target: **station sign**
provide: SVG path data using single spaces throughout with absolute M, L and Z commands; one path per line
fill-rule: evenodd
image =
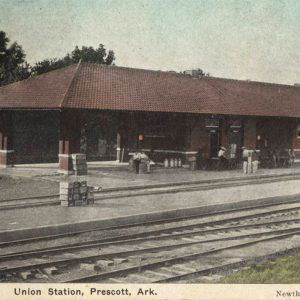
M 220 124 L 220 120 L 219 119 L 215 119 L 209 118 L 207 119 L 205 119 L 205 127 L 208 128 L 219 128 Z
M 242 127 L 242 123 L 241 120 L 237 119 L 235 120 L 230 120 L 230 128 L 233 129 L 238 129 Z

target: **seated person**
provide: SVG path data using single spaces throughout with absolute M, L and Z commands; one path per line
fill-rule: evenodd
M 150 164 L 150 160 L 149 158 L 144 152 L 140 151 L 136 150 L 133 156 L 133 161 L 135 165 L 135 171 L 137 175 L 139 173 L 140 163 L 143 162 L 147 164 Z

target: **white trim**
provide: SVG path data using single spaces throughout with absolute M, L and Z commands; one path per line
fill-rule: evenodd
M 59 159 L 61 157 L 71 158 L 71 154 L 58 154 Z
M 0 153 L 5 153 L 3 154 L 12 153 L 16 150 L 0 150 Z
M 73 170 L 69 170 L 59 169 L 58 168 L 57 173 L 67 175 L 73 175 L 75 172 Z
M 195 151 L 185 151 L 169 150 L 153 150 L 153 152 L 164 153 L 170 153 L 185 154 L 196 154 L 199 152 Z M 149 151 L 150 153 L 151 149 L 141 149 L 141 151 Z M 133 155 L 135 153 L 133 152 L 129 152 L 129 155 Z

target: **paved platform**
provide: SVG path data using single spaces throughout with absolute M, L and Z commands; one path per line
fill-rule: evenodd
M 201 191 L 185 192 L 180 192 L 172 194 L 154 195 L 103 200 L 90 207 L 40 207 L 0 211 L 0 241 L 19 239 L 41 235 L 56 234 L 73 231 L 80 229 L 103 228 L 121 224 L 129 224 L 135 222 L 143 222 L 149 220 L 157 220 L 161 218 L 220 211 L 241 207 L 246 207 L 260 203 L 273 203 L 293 197 L 300 197 L 300 180 L 291 180 L 272 183 L 250 185 Z M 113 183 L 144 184 L 150 182 L 172 181 L 181 179 L 187 181 L 190 177 L 194 180 L 201 178 L 220 178 L 238 176 L 244 176 L 240 170 L 233 172 L 194 172 L 181 170 L 172 177 L 166 172 L 154 174 L 149 178 L 136 177 L 133 183 L 129 177 L 119 179 L 119 172 L 114 178 L 109 171 L 110 178 L 118 179 Z M 281 170 L 262 171 L 258 174 L 278 174 L 299 173 L 298 169 Z M 93 172 L 86 178 L 103 184 L 105 176 L 92 176 Z
M 265 175 L 295 174 L 300 173 L 300 167 L 273 169 L 259 169 L 257 173 L 252 175 L 244 175 L 241 169 L 224 171 L 201 171 L 203 170 L 192 171 L 182 168 L 154 168 L 151 174 L 136 174 L 128 170 L 128 163 L 104 162 L 89 162 L 88 165 L 89 172 L 88 176 L 79 176 L 83 180 L 87 180 L 90 185 L 99 186 L 103 188 L 114 188 L 132 186 L 136 186 L 153 185 L 162 183 L 166 183 L 188 181 L 215 180 L 230 178 L 246 178 L 250 176 Z M 0 176 L 5 175 L 51 181 L 58 182 L 62 180 L 73 180 L 77 178 L 74 176 L 66 176 L 57 172 L 58 168 L 58 164 L 55 163 L 51 164 L 31 164 L 17 165 L 13 168 L 5 169 L 0 169 Z

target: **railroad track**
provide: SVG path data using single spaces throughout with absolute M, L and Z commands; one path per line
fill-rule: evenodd
M 171 227 L 173 223 L 178 224 L 180 221 L 193 223 L 193 220 L 201 219 L 201 224 L 204 225 L 214 223 L 222 223 L 230 221 L 238 221 L 244 218 L 254 217 L 258 217 L 270 214 L 270 209 L 275 213 L 288 213 L 297 210 L 299 202 L 299 195 L 295 195 L 283 200 L 272 203 L 261 204 L 254 206 L 253 205 L 240 208 L 203 213 L 185 216 L 172 217 L 164 219 L 145 221 L 141 223 L 134 223 L 114 226 L 110 226 L 107 228 L 96 228 L 64 232 L 66 233 L 47 235 L 37 236 L 24 239 L 18 239 L 0 242 L 0 248 L 33 243 L 49 241 L 51 244 L 53 240 L 59 241 L 60 240 L 64 241 L 67 238 L 77 239 L 82 237 L 84 238 L 86 234 L 90 239 L 91 235 L 98 237 L 98 232 L 104 233 L 109 232 L 105 235 L 109 235 L 111 240 L 124 238 L 118 234 L 124 228 L 126 231 L 130 227 L 132 231 L 136 228 L 151 226 L 152 228 L 156 225 L 161 226 L 160 224 L 167 224 Z M 136 233 L 136 238 L 141 233 Z M 102 236 L 102 238 L 106 238 L 106 236 Z M 185 224 L 180 226 L 186 226 Z
M 228 218 L 229 213 L 222 215 L 214 215 L 206 217 L 174 221 L 133 228 L 126 234 L 122 234 L 119 230 L 119 236 L 94 239 L 90 237 L 84 241 L 80 241 L 84 236 L 77 236 L 74 241 L 66 240 L 59 245 L 44 247 L 33 242 L 31 247 L 22 245 L 17 246 L 13 249 L 2 245 L 0 260 L 0 276 L 3 281 L 66 282 L 169 282 L 218 271 L 239 266 L 272 255 L 276 252 L 285 253 L 288 249 L 283 245 L 281 250 L 278 246 L 278 240 L 293 241 L 290 251 L 300 246 L 300 217 L 300 206 L 296 203 L 274 206 L 270 212 L 270 208 L 252 209 L 252 211 L 232 212 L 233 216 Z M 259 255 L 252 249 L 258 245 L 262 245 Z M 241 257 L 240 249 L 243 249 L 243 257 Z
M 300 180 L 300 174 L 285 174 L 283 175 L 263 175 L 244 178 L 239 177 L 235 178 L 215 180 L 197 181 L 174 183 L 167 183 L 151 185 L 102 189 L 102 190 L 95 193 L 95 198 L 96 204 L 102 200 L 131 197 L 165 194 L 206 190 L 221 188 L 227 188 L 239 186 L 258 184 L 263 184 L 277 182 L 285 180 Z M 32 197 L 28 198 L 10 199 L 0 201 L 0 210 L 8 210 L 20 208 L 26 208 L 44 206 L 53 206 L 60 205 L 59 196 L 58 194 L 56 195 L 49 195 Z
M 78 239 L 85 238 L 85 234 L 89 237 L 94 236 L 99 237 L 98 233 L 100 232 L 106 234 L 101 238 L 106 238 L 108 234 L 111 240 L 123 238 L 118 234 L 124 229 L 132 228 L 131 229 L 150 226 L 153 228 L 155 225 L 159 226 L 166 223 L 171 227 L 173 223 L 177 224 L 181 221 L 185 222 L 194 222 L 193 220 L 201 219 L 202 225 L 210 224 L 212 222 L 221 224 L 228 221 L 238 221 L 250 217 L 258 217 L 270 214 L 270 209 L 275 213 L 288 213 L 297 210 L 299 202 L 299 195 L 295 195 L 279 201 L 279 200 L 273 203 L 264 203 L 254 206 L 254 205 L 238 208 L 191 215 L 186 216 L 172 217 L 164 219 L 145 221 L 141 223 L 135 223 L 133 222 L 129 224 L 105 227 L 71 231 L 59 234 L 55 234 L 38 236 L 22 239 L 18 239 L 0 242 L 0 249 L 4 247 L 11 247 L 15 245 L 21 245 L 40 242 L 47 242 L 52 243 L 53 240 L 58 241 L 65 241 L 66 238 Z

